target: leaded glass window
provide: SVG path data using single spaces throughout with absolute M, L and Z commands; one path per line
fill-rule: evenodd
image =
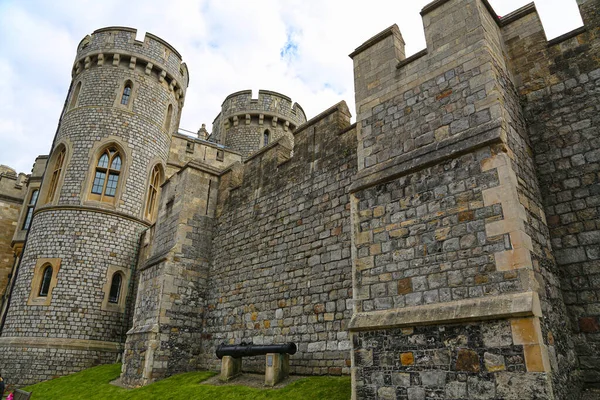
M 51 178 L 49 186 L 48 193 L 46 197 L 46 203 L 52 202 L 55 196 L 59 180 L 62 172 L 65 156 L 65 150 L 63 147 L 58 154 L 55 161 L 53 165 Z
M 111 197 L 115 197 L 117 191 L 122 164 L 122 160 L 119 151 L 114 147 L 106 148 L 100 157 L 99 157 L 95 172 L 91 193 L 97 195 Z
M 22 229 L 27 231 L 30 227 L 33 214 L 34 208 L 36 204 L 39 192 L 38 190 L 34 190 L 31 196 L 29 204 L 28 202 L 26 216 Z
M 131 94 L 132 88 L 132 83 L 129 81 L 127 81 L 124 87 L 121 100 L 121 104 L 124 105 L 128 105 Z

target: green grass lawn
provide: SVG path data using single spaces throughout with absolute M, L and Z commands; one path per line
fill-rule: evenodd
M 349 400 L 351 395 L 350 377 L 308 377 L 292 383 L 282 389 L 258 389 L 240 386 L 213 386 L 202 384 L 204 380 L 214 376 L 213 372 L 202 371 L 179 374 L 147 386 L 130 390 L 110 385 L 109 382 L 119 377 L 121 368 L 121 364 L 113 364 L 91 368 L 78 373 L 33 385 L 23 389 L 33 392 L 32 400 L 79 400 L 83 399 L 90 400 L 117 399 L 129 400 L 172 399 L 247 400 L 275 400 L 279 399 L 296 400 L 324 399 L 329 400 Z

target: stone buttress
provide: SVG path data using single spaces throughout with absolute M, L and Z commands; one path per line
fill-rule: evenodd
M 443 398 L 496 399 L 561 399 L 577 393 L 568 386 L 574 381 L 574 355 L 560 283 L 552 251 L 532 147 L 512 75 L 505 36 L 506 26 L 485 0 L 437 0 L 422 9 L 427 48 L 407 59 L 404 55 L 404 43 L 398 27 L 392 26 L 353 51 L 357 110 L 359 171 L 351 187 L 352 197 L 354 315 L 349 327 L 353 334 L 353 396 L 358 399 L 420 399 L 434 395 Z

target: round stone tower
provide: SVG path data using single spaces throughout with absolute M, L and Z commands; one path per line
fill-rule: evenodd
M 280 138 L 286 135 L 290 140 L 293 144 L 293 133 L 298 126 L 306 122 L 306 116 L 299 104 L 295 103 L 288 97 L 279 93 L 259 89 L 258 99 L 253 99 L 251 89 L 231 94 L 224 100 L 220 114 L 216 117 L 213 123 L 213 130 L 211 139 L 241 153 L 245 159 L 251 154 Z
M 8 310 L 1 326 L 0 343 L 0 370 L 11 384 L 23 385 L 69 373 L 101 363 L 113 363 L 120 357 L 134 299 L 133 284 L 140 234 L 154 222 L 159 187 L 164 178 L 171 137 L 177 129 L 188 83 L 188 71 L 179 54 L 170 44 L 148 33 L 141 42 L 136 39 L 136 30 L 122 27 L 110 27 L 97 30 L 84 38 L 78 46 L 69 93 L 50 155 L 33 220 L 18 271 Z

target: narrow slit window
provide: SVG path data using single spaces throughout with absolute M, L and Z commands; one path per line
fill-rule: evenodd
M 162 177 L 160 166 L 156 165 L 153 169 L 151 176 L 148 192 L 146 207 L 145 217 L 149 220 L 154 220 L 154 217 L 156 209 L 157 199 L 158 193 L 158 189 L 161 183 Z
M 119 301 L 120 296 L 121 292 L 122 278 L 121 274 L 117 272 L 113 275 L 111 283 L 110 291 L 109 296 L 109 302 L 112 303 L 118 303 Z
M 52 202 L 55 196 L 59 180 L 62 172 L 65 155 L 65 149 L 63 148 L 59 153 L 53 166 L 51 178 L 49 186 L 48 193 L 46 197 L 46 203 Z
M 173 107 L 170 103 L 167 110 L 164 129 L 167 133 L 170 133 L 171 121 L 172 119 Z
M 30 227 L 34 209 L 36 204 L 39 192 L 38 190 L 34 190 L 31 196 L 30 201 L 27 206 L 26 216 L 22 229 L 27 231 Z
M 132 85 L 131 81 L 127 81 L 124 87 L 121 100 L 121 104 L 124 105 L 128 105 L 132 90 Z
M 46 266 L 43 273 L 42 280 L 40 287 L 39 294 L 40 297 L 44 297 L 48 296 L 48 294 L 51 282 L 53 270 L 51 266 L 49 265 L 47 266 Z
M 263 146 L 267 146 L 269 144 L 270 140 L 270 134 L 269 130 L 265 130 L 263 136 Z
M 78 99 L 78 98 L 82 84 L 83 83 L 79 82 L 78 83 L 73 94 L 70 106 L 70 109 L 72 109 L 76 106 Z

